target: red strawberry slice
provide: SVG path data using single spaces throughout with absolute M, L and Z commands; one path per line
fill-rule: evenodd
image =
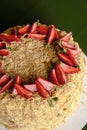
M 77 49 L 73 50 L 72 49 L 70 50 L 74 56 L 76 56 L 80 54 L 81 53 L 81 49 Z
M 29 90 L 34 93 L 35 92 L 37 91 L 36 84 L 28 84 L 24 85 L 24 89 L 25 87 L 28 91 Z
M 36 29 L 37 33 L 44 34 L 46 35 L 48 33 L 49 29 L 46 25 L 45 25 L 39 24 L 41 25 L 38 25 Z
M 40 96 L 44 98 L 48 98 L 50 95 L 48 91 L 43 87 L 43 85 L 36 80 L 35 82 L 36 84 L 37 90 Z
M 30 38 L 37 40 L 44 40 L 46 37 L 46 35 L 39 34 L 35 34 L 29 33 L 27 37 Z
M 0 79 L 0 85 L 3 85 L 8 82 L 9 78 L 9 76 L 5 74 L 6 75 L 3 75 Z
M 17 84 L 21 84 L 22 82 L 22 80 L 20 76 L 18 76 L 20 75 L 16 76 L 15 83 Z
M 73 45 L 67 42 L 63 41 L 61 41 L 62 48 L 63 47 L 72 49 L 76 49 L 77 48 Z
M 55 27 L 53 26 L 55 25 L 51 25 L 50 28 L 50 29 L 47 40 L 48 44 L 52 44 L 52 43 L 55 39 L 59 39 L 59 37 Z
M 54 88 L 54 84 L 49 81 L 42 79 L 44 78 L 39 77 L 38 76 L 36 80 L 48 91 L 52 90 Z
M 0 48 L 1 50 L 4 46 L 4 43 L 0 42 Z
M 70 31 L 69 33 L 68 33 L 59 40 L 61 41 L 70 42 L 71 38 L 71 34 L 72 35 Z
M 28 32 L 30 27 L 30 25 L 28 24 L 20 28 L 18 32 L 23 35 L 24 34 Z
M 29 98 L 34 94 L 30 91 L 28 90 L 27 90 L 22 86 L 18 84 L 14 84 L 14 88 L 17 90 L 18 94 L 28 99 Z
M 15 35 L 3 33 L 1 33 L 0 36 L 1 40 L 4 41 L 10 42 L 13 41 L 19 41 L 19 38 Z
M 18 95 L 18 93 L 16 89 L 14 88 L 13 87 L 12 94 L 14 95 Z
M 5 49 L 1 49 L 0 52 L 1 57 L 2 56 L 6 56 L 9 55 L 9 51 Z
M 78 65 L 78 64 L 77 60 L 73 54 L 70 49 L 67 49 L 67 52 L 66 52 L 69 58 L 70 58 L 74 65 Z
M 78 67 L 73 67 L 63 63 L 60 64 L 60 65 L 65 73 L 68 74 L 78 73 L 80 70 L 80 68 Z
M 15 79 L 12 79 L 0 89 L 0 93 L 1 93 L 11 88 L 13 84 L 14 80 Z
M 59 83 L 56 76 L 55 69 L 53 69 L 50 74 L 50 81 L 55 84 L 59 86 Z
M 55 64 L 55 70 L 57 78 L 60 84 L 65 84 L 67 81 L 68 80 L 67 76 L 60 65 L 61 64 L 56 63 L 58 64 Z
M 64 53 L 58 53 L 58 56 L 60 59 L 61 60 L 65 63 L 71 66 L 75 65 L 74 64 L 71 60 L 72 59 L 69 59 L 68 55 L 67 55 Z
M 30 30 L 30 33 L 36 33 L 37 26 L 37 22 L 33 23 L 33 24 Z

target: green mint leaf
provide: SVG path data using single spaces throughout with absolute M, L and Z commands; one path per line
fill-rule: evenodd
M 53 102 L 51 98 L 47 98 L 47 101 L 50 107 L 54 107 Z

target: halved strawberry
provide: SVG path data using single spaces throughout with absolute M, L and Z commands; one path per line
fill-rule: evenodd
M 68 74 L 78 73 L 80 70 L 80 68 L 78 67 L 73 67 L 63 63 L 60 64 L 60 65 L 65 73 Z
M 52 69 L 52 70 L 49 77 L 50 77 L 50 81 L 58 86 L 59 86 L 59 83 L 56 76 L 55 69 Z
M 14 88 L 17 90 L 18 94 L 26 98 L 30 98 L 33 94 L 31 91 L 27 90 L 22 86 L 18 84 L 14 84 Z
M 20 76 L 18 75 L 17 74 L 15 81 L 16 84 L 21 84 L 22 82 L 22 80 Z
M 59 59 L 63 61 L 65 63 L 71 66 L 75 65 L 74 64 L 70 58 L 68 57 L 69 56 L 64 53 L 58 53 L 58 55 Z
M 11 88 L 13 84 L 14 80 L 15 79 L 12 79 L 7 83 L 0 89 L 0 93 L 1 93 Z
M 2 42 L 0 42 L 0 49 L 4 47 L 4 43 Z
M 50 28 L 50 29 L 47 39 L 48 44 L 52 44 L 52 43 L 55 39 L 59 39 L 59 37 L 55 27 L 53 26 L 55 25 L 51 25 Z
M 1 86 L 8 82 L 9 78 L 9 76 L 5 74 L 6 75 L 3 75 L 0 79 L 0 84 Z
M 68 79 L 67 76 L 60 65 L 61 64 L 56 63 L 55 66 L 55 70 L 57 78 L 60 84 L 65 84 L 66 83 Z
M 48 98 L 50 96 L 49 92 L 45 89 L 41 83 L 36 80 L 35 82 L 36 84 L 37 90 L 40 96 L 44 98 Z
M 28 90 L 29 90 L 34 93 L 35 92 L 37 91 L 36 84 L 25 84 L 24 87 L 25 88 Z
M 1 57 L 2 56 L 6 56 L 9 55 L 9 51 L 5 49 L 1 49 L 0 52 Z
M 37 22 L 34 22 L 31 27 L 30 32 L 31 33 L 36 33 L 37 26 Z
M 62 48 L 63 47 L 72 49 L 76 49 L 77 48 L 73 45 L 67 42 L 63 41 L 61 41 Z
M 76 59 L 71 50 L 72 49 L 67 49 L 66 54 L 67 52 L 68 57 L 70 58 L 74 65 L 78 65 L 77 59 Z
M 39 25 L 38 25 L 36 29 L 37 33 L 44 34 L 46 35 L 48 33 L 49 29 L 49 27 L 45 25 L 41 24 Z
M 30 27 L 30 25 L 28 24 L 24 26 L 20 28 L 19 28 L 18 32 L 23 35 L 24 34 L 28 32 Z
M 17 90 L 13 87 L 12 94 L 14 95 L 18 95 L 18 94 Z
M 59 40 L 61 41 L 70 42 L 72 33 L 70 32 L 68 33 Z
M 73 49 L 70 50 L 74 56 L 76 56 L 81 53 L 82 50 L 80 49 L 76 49 L 72 50 Z
M 40 77 L 36 77 L 38 78 L 36 80 L 48 91 L 52 90 L 54 88 L 54 84 L 49 81 L 46 80 Z
M 1 33 L 0 36 L 1 40 L 4 41 L 10 42 L 13 41 L 19 41 L 19 38 L 15 35 L 3 33 Z
M 27 38 L 31 38 L 37 40 L 44 40 L 46 37 L 46 35 L 38 34 L 29 33 L 27 37 Z

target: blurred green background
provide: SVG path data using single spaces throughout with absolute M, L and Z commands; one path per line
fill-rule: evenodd
M 58 28 L 68 31 L 72 31 L 73 35 L 75 40 L 79 42 L 80 46 L 87 55 L 87 0 L 71 0 L 73 1 L 67 0 L 31 0 L 33 1 L 27 0 L 0 0 L 0 32 L 5 30 L 7 28 L 16 25 L 20 24 L 20 25 L 28 23 L 31 23 L 39 19 L 41 23 L 45 23 L 49 25 L 49 24 L 53 24 Z

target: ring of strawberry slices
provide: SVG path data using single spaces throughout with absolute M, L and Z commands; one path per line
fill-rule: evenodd
M 66 33 L 62 36 L 60 33 L 60 30 L 57 30 L 54 25 L 52 25 L 46 26 L 46 25 L 36 22 L 31 25 L 28 24 L 23 26 L 17 27 L 13 27 L 10 31 L 10 33 L 4 32 L 5 33 L 0 33 L 0 55 L 3 59 L 3 57 L 9 55 L 9 51 L 6 49 L 5 42 L 7 42 L 10 46 L 11 42 L 15 41 L 17 42 L 22 41 L 22 37 L 29 38 L 36 40 L 44 40 L 46 41 L 48 46 L 54 46 L 57 42 L 58 46 L 59 50 L 58 49 L 57 55 L 60 61 L 60 62 L 55 63 L 54 67 L 51 71 L 49 75 L 49 80 L 44 79 L 40 77 L 37 77 L 34 84 L 23 84 L 21 78 L 18 74 L 15 78 L 11 78 L 8 74 L 3 73 L 1 69 L 0 72 L 0 93 L 2 93 L 6 91 L 7 90 L 12 93 L 10 94 L 17 95 L 21 95 L 22 97 L 29 98 L 33 96 L 34 94 L 34 93 L 38 92 L 39 95 L 44 98 L 47 98 L 51 96 L 51 91 L 56 87 L 61 87 L 69 80 L 68 75 L 72 74 L 77 73 L 80 71 L 79 63 L 78 62 L 77 57 L 81 51 L 75 44 L 71 43 L 72 36 L 72 32 Z M 2 66 L 2 63 L 0 63 L 0 66 Z

